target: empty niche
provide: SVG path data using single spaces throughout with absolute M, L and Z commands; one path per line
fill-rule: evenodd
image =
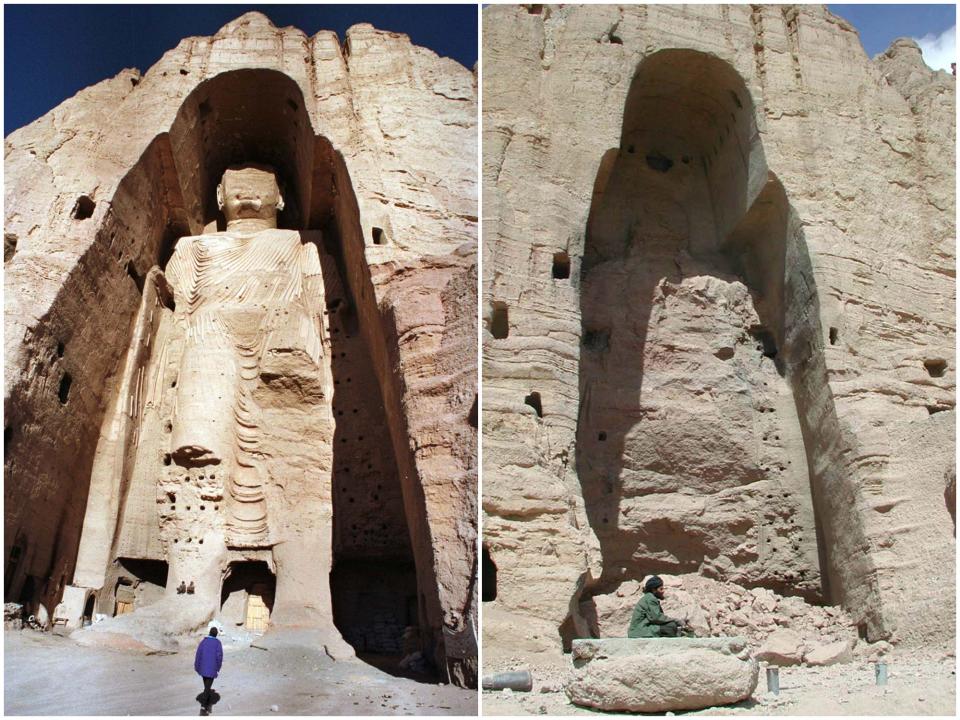
M 95 207 L 94 201 L 86 195 L 82 195 L 78 197 L 72 212 L 73 219 L 82 220 L 92 217 Z
M 501 302 L 492 302 L 492 312 L 490 324 L 490 329 L 491 333 L 495 339 L 504 339 L 508 337 L 509 333 L 508 309 L 506 304 Z
M 66 404 L 68 400 L 70 390 L 72 383 L 72 378 L 69 373 L 64 373 L 59 386 L 58 395 L 61 404 Z
M 7 262 L 13 258 L 16 252 L 18 241 L 18 236 L 14 233 L 4 233 L 4 262 Z
M 491 557 L 488 547 L 483 544 L 482 551 L 482 587 L 481 598 L 482 602 L 489 602 L 495 600 L 497 596 L 497 568 Z
M 387 245 L 387 240 L 386 235 L 383 229 L 378 227 L 372 227 L 372 240 L 374 245 Z
M 468 421 L 471 427 L 478 428 L 478 396 L 476 394 L 468 417 Z
M 543 417 L 542 407 L 540 394 L 537 392 L 532 392 L 524 398 L 525 404 L 533 408 L 539 418 Z
M 838 328 L 834 327 L 829 327 L 829 341 L 830 345 L 836 345 L 838 341 L 839 337 L 839 333 Z
M 749 329 L 749 333 L 758 343 L 757 348 L 764 356 L 772 359 L 777 357 L 778 352 L 775 339 L 772 332 L 766 328 L 761 326 L 754 326 Z
M 646 155 L 646 162 L 649 167 L 654 170 L 663 173 L 669 172 L 673 165 L 673 161 L 669 158 L 657 152 Z
M 928 359 L 923 362 L 925 368 L 930 376 L 936 378 L 943 377 L 947 368 L 947 364 L 946 360 L 939 358 L 935 358 L 933 359 Z
M 265 561 L 244 560 L 231 562 L 222 581 L 220 603 L 221 615 L 227 623 L 242 627 L 250 633 L 264 633 L 268 627 L 270 616 L 273 610 L 276 590 L 276 577 Z
M 552 277 L 555 279 L 568 279 L 570 276 L 570 261 L 568 253 L 564 252 L 558 252 L 553 255 Z
M 132 261 L 127 261 L 125 268 L 127 274 L 133 281 L 139 292 L 142 294 L 144 287 L 144 277 L 138 273 Z
M 593 330 L 588 329 L 583 336 L 582 344 L 587 349 L 595 351 L 606 351 L 609 347 L 610 331 L 597 329 Z

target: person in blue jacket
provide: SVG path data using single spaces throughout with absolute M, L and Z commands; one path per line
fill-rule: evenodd
M 211 711 L 211 693 L 213 680 L 217 677 L 222 665 L 223 651 L 221 642 L 217 639 L 218 631 L 216 627 L 211 627 L 208 636 L 203 638 L 198 647 L 196 653 L 194 666 L 195 670 L 202 678 L 204 686 L 204 690 L 201 696 L 201 715 L 209 715 Z

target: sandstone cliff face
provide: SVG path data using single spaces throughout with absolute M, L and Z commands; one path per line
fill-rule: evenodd
M 476 257 L 476 80 L 470 71 L 411 43 L 407 37 L 360 24 L 349 29 L 343 46 L 331 31 L 309 37 L 295 28 L 276 28 L 262 15 L 249 12 L 210 37 L 185 39 L 144 75 L 132 69 L 83 91 L 7 139 L 5 149 L 5 495 L 6 597 L 54 606 L 73 576 L 101 423 L 117 394 L 135 317 L 150 267 L 167 263 L 177 238 L 217 228 L 213 189 L 226 163 L 253 159 L 274 165 L 286 182 L 281 226 L 323 235 L 325 281 L 344 284 L 343 307 L 330 309 L 329 328 L 343 326 L 333 345 L 333 377 L 364 382 L 360 390 L 337 389 L 334 412 L 363 405 L 362 419 L 338 419 L 332 443 L 349 436 L 351 453 L 318 451 L 331 478 L 335 553 L 352 562 L 388 546 L 414 564 L 423 644 L 458 683 L 469 683 L 475 670 L 476 430 L 469 418 L 476 397 L 474 296 Z M 156 501 L 135 492 L 127 512 L 145 527 L 155 523 Z M 141 548 L 140 560 L 158 559 L 162 545 L 154 529 L 119 544 Z M 273 424 L 279 445 L 293 449 L 302 441 L 281 424 Z M 279 493 L 276 512 L 297 512 L 297 500 Z M 270 473 L 303 473 L 280 459 Z M 356 595 L 357 576 L 343 579 L 347 599 Z M 343 467 L 361 477 L 346 483 Z M 106 568 L 87 568 L 96 579 Z
M 867 638 L 917 642 L 953 634 L 953 495 L 955 405 L 954 78 L 923 67 L 915 46 L 901 41 L 871 63 L 851 26 L 819 6 L 491 7 L 484 10 L 484 336 L 484 548 L 497 570 L 497 600 L 484 606 L 488 638 L 503 640 L 501 625 L 522 618 L 537 628 L 532 646 L 554 646 L 592 631 L 581 609 L 626 581 L 654 572 L 690 573 L 843 607 Z M 930 625 L 912 621 L 920 607 Z

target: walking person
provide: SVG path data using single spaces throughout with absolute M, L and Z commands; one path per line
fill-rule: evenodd
M 202 639 L 197 649 L 194 663 L 195 671 L 202 677 L 204 689 L 200 699 L 201 707 L 200 715 L 209 715 L 212 710 L 211 705 L 212 685 L 222 666 L 223 654 L 222 643 L 217 639 L 218 631 L 216 627 L 211 627 L 208 636 Z

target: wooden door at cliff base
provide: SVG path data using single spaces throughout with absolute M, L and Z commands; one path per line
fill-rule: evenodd
M 248 595 L 246 612 L 245 617 L 245 628 L 252 632 L 265 632 L 269 621 L 269 610 L 264 601 L 261 595 L 252 593 Z
M 118 616 L 129 613 L 133 612 L 133 602 L 131 601 L 118 600 L 116 604 L 116 610 L 115 615 Z

